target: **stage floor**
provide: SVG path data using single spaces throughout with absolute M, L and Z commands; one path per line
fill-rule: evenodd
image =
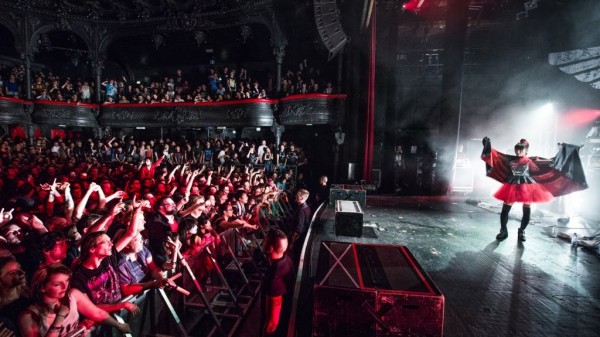
M 526 231 L 527 241 L 523 243 L 516 241 L 521 212 L 519 203 L 513 207 L 508 227 L 510 236 L 502 242 L 494 240 L 499 228 L 500 204 L 493 200 L 474 200 L 459 196 L 439 197 L 412 197 L 369 195 L 363 208 L 365 225 L 361 238 L 334 235 L 334 207 L 329 205 L 315 222 L 313 230 L 315 237 L 308 269 L 314 274 L 321 241 L 334 241 L 399 245 L 406 245 L 445 297 L 444 337 L 521 336 L 600 336 L 600 260 L 597 251 L 584 247 L 572 248 L 568 239 L 551 237 L 551 227 L 557 223 L 557 216 L 545 212 L 533 211 L 532 221 Z M 580 235 L 590 235 L 600 228 L 600 223 L 572 217 L 568 224 L 559 223 L 559 232 L 576 232 Z M 298 323 L 302 336 L 310 336 L 312 301 L 303 300 L 299 302 Z M 252 324 L 244 324 L 237 336 L 254 336 Z

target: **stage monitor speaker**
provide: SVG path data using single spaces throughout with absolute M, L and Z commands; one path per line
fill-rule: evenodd
M 317 30 L 329 54 L 328 60 L 332 59 L 342 50 L 348 41 L 348 37 L 344 32 L 339 17 L 339 10 L 336 4 L 336 0 L 314 0 L 314 13 Z
M 442 337 L 444 318 L 444 296 L 405 246 L 386 245 L 323 241 L 319 251 L 314 287 L 313 336 L 373 337 L 388 336 L 421 336 Z

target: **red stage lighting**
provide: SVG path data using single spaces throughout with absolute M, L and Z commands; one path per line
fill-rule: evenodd
M 562 120 L 560 124 L 565 125 L 569 125 L 572 127 L 584 126 L 585 125 L 591 123 L 598 118 L 600 118 L 600 110 L 592 109 L 581 108 L 579 109 L 573 109 L 569 111 L 563 115 Z
M 409 11 L 414 13 L 417 14 L 423 6 L 423 4 L 427 1 L 425 0 L 410 0 L 401 7 L 406 11 Z

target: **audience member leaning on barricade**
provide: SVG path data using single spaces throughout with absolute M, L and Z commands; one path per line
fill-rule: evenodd
M 206 258 L 197 258 L 208 247 L 217 261 L 223 257 L 218 247 L 226 243 L 235 251 L 259 248 L 257 244 L 247 244 L 256 237 L 263 237 L 270 228 L 280 228 L 289 234 L 295 229 L 285 227 L 293 212 L 287 197 L 292 191 L 277 189 L 278 172 L 269 172 L 258 157 L 254 164 L 231 165 L 228 159 L 238 152 L 241 159 L 249 148 L 249 141 L 208 140 L 216 153 L 229 146 L 222 166 L 216 158 L 207 162 L 205 156 L 190 155 L 191 160 L 180 165 L 166 159 L 167 145 L 179 145 L 196 153 L 204 153 L 203 141 L 192 144 L 178 144 L 167 139 L 144 142 L 122 138 L 108 140 L 37 140 L 32 147 L 17 139 L 0 139 L 0 186 L 2 190 L 0 204 L 0 331 L 8 336 L 17 332 L 19 324 L 15 311 L 20 312 L 33 302 L 39 306 L 48 301 L 66 304 L 53 307 L 52 311 L 33 311 L 34 315 L 20 318 L 26 325 L 22 332 L 28 335 L 39 335 L 41 331 L 63 334 L 74 325 L 76 311 L 85 317 L 115 326 L 105 313 L 125 309 L 134 313 L 139 310 L 133 303 L 120 302 L 125 296 L 137 294 L 147 289 L 173 285 L 166 277 L 179 267 L 173 263 L 173 252 L 179 249 L 198 266 L 195 271 L 201 279 L 213 271 Z M 52 298 L 40 297 L 28 291 L 28 285 L 54 292 Z M 112 148 L 124 148 L 129 155 L 124 162 L 112 159 Z M 152 148 L 150 158 L 135 157 L 134 148 Z M 287 187 L 293 186 L 294 175 L 284 166 L 280 176 L 288 179 Z M 143 173 L 138 163 L 147 159 L 155 170 Z M 57 266 L 61 264 L 72 267 L 72 276 Z M 33 319 L 41 312 L 46 316 L 42 321 Z M 61 320 L 66 313 L 71 323 Z M 147 248 L 142 242 L 149 239 L 150 244 Z M 266 153 L 263 143 L 260 152 Z M 228 237 L 235 230 L 237 236 Z
M 117 328 L 120 332 L 127 333 L 132 331 L 127 323 L 119 323 L 106 312 L 92 302 L 89 297 L 76 288 L 70 286 L 72 270 L 61 264 L 52 264 L 41 268 L 34 275 L 31 282 L 31 299 L 33 303 L 21 313 L 18 319 L 19 329 L 22 337 L 34 337 L 67 336 L 74 333 L 80 329 L 87 329 L 80 321 L 80 314 L 96 322 Z

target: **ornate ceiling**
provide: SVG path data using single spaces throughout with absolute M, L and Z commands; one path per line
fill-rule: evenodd
M 233 24 L 241 19 L 253 17 L 260 17 L 272 12 L 273 0 L 53 0 L 0 0 L 0 8 L 11 8 L 16 11 L 25 11 L 47 17 L 53 17 L 71 20 L 75 19 L 98 22 L 112 22 L 132 24 L 165 21 L 175 30 L 186 30 L 190 31 L 203 28 L 220 27 Z

